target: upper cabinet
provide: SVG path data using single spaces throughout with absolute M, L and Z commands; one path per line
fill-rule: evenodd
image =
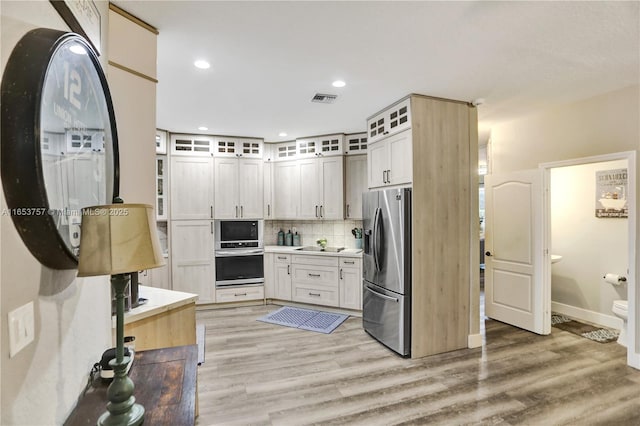
M 358 155 L 367 153 L 367 133 L 346 134 L 344 140 L 344 155 Z
M 263 158 L 263 139 L 247 138 L 225 137 L 215 137 L 215 138 L 213 155 L 217 157 L 237 157 L 261 159 Z
M 171 155 L 205 156 L 210 157 L 214 149 L 215 142 L 213 137 L 209 136 L 201 135 L 175 134 L 171 134 Z
M 156 155 L 156 219 L 159 221 L 168 219 L 168 174 L 167 155 Z
M 344 134 L 334 134 L 332 135 L 328 135 L 299 139 L 296 140 L 297 154 L 297 158 L 304 158 L 324 156 L 341 156 L 343 153 Z
M 156 154 L 167 154 L 167 132 L 165 131 L 156 129 L 155 140 L 156 150 Z
M 367 181 L 367 155 L 350 155 L 345 157 L 345 208 L 344 213 L 346 219 L 351 219 L 362 220 L 362 193 L 367 191 L 368 186 Z
M 404 131 L 374 142 L 369 142 L 367 159 L 368 163 L 368 182 L 369 188 L 376 188 L 388 186 L 403 185 L 411 184 L 413 175 L 412 140 L 411 128 Z
M 389 136 L 403 131 L 411 127 L 410 97 L 400 101 L 372 117 L 367 120 L 367 131 L 369 144 Z
M 272 156 L 273 160 L 288 160 L 296 158 L 297 152 L 297 144 L 295 140 L 291 141 L 282 142 L 274 144 L 272 148 L 273 152 Z
M 233 219 L 237 218 L 258 219 L 263 217 L 263 159 L 225 158 L 214 158 L 215 179 L 214 202 L 216 219 Z
M 299 162 L 295 160 L 273 163 L 273 188 L 272 190 L 274 219 L 297 219 L 299 213 L 300 171 L 300 167 Z
M 195 219 L 212 219 L 214 202 L 213 189 L 213 160 L 210 156 L 206 157 L 188 157 L 172 156 L 171 161 L 171 179 L 170 183 L 171 211 L 171 220 Z

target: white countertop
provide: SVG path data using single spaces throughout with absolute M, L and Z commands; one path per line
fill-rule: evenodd
M 351 257 L 362 258 L 362 249 L 347 248 L 339 252 L 308 251 L 298 250 L 302 247 L 298 246 L 279 246 L 265 246 L 264 250 L 267 253 L 286 253 L 293 254 L 291 253 L 306 255 L 324 256 L 345 257 Z
M 125 324 L 131 323 L 152 316 L 195 302 L 198 298 L 198 295 L 184 292 L 169 290 L 141 285 L 139 288 L 139 297 L 147 299 L 146 303 L 130 310 L 131 311 L 125 312 L 124 321 Z M 115 328 L 115 316 L 112 316 L 112 323 Z

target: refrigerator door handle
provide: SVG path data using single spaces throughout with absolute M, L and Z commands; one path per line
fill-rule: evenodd
M 375 267 L 377 271 L 380 271 L 380 263 L 378 257 L 378 228 L 380 217 L 381 212 L 381 208 L 377 207 L 375 211 L 374 217 L 373 230 L 373 243 L 372 241 L 373 249 L 373 255 Z
M 371 293 L 377 296 L 385 299 L 390 300 L 397 302 L 399 302 L 399 300 L 400 299 L 396 298 L 382 294 L 373 290 L 367 286 L 363 287 Z

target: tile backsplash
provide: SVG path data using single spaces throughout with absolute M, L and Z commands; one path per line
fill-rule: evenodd
M 290 230 L 293 234 L 297 231 L 300 236 L 301 246 L 315 246 L 318 239 L 323 238 L 327 238 L 327 246 L 336 247 L 355 248 L 355 238 L 350 231 L 354 228 L 362 228 L 362 220 L 308 221 L 280 221 L 276 220 L 272 221 L 268 220 L 264 222 L 264 245 L 277 245 L 277 233 L 281 228 L 285 234 Z

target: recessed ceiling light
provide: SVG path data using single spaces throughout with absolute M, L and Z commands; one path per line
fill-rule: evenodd
M 208 127 L 202 126 L 198 127 L 198 130 L 203 131 L 209 130 L 208 129 Z
M 347 84 L 343 81 L 341 80 L 337 80 L 332 83 L 332 85 L 335 87 L 343 87 Z
M 201 69 L 206 69 L 210 68 L 210 63 L 204 60 L 197 60 L 194 62 L 194 66 Z
M 281 137 L 286 137 L 288 134 L 285 132 L 280 132 L 279 135 Z
M 73 44 L 70 48 L 69 47 L 70 51 L 76 54 L 81 55 L 87 54 L 87 53 L 86 49 L 82 46 L 78 44 Z

